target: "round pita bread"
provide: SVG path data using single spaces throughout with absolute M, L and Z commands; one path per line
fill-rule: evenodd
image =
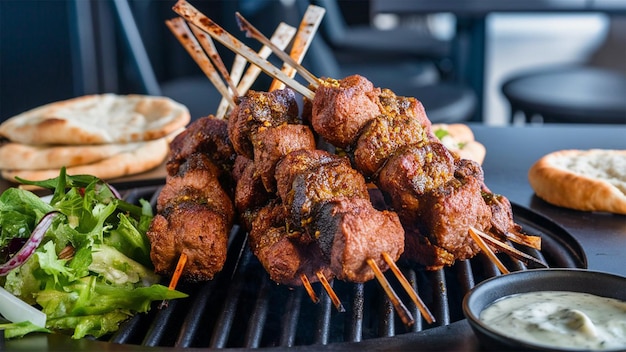
M 594 149 L 590 150 L 564 150 L 551 153 L 539 159 L 529 170 L 528 179 L 537 196 L 551 204 L 568 208 L 585 211 L 596 211 L 626 214 L 626 150 L 605 150 Z
M 127 95 L 103 94 L 101 95 L 90 95 L 52 103 L 25 112 L 9 119 L 0 125 L 0 135 L 14 142 L 31 145 L 54 144 L 82 144 L 124 143 L 151 140 L 161 138 L 190 123 L 189 111 L 185 106 L 168 98 L 139 95 Z
M 79 165 L 66 168 L 67 174 L 73 175 L 82 174 L 88 174 L 106 180 L 144 172 L 154 168 L 163 163 L 169 152 L 169 143 L 167 138 L 161 138 L 143 143 L 136 149 L 120 153 L 93 163 L 85 165 Z M 60 168 L 52 168 L 54 169 L 36 170 L 1 170 L 2 177 L 10 181 L 14 181 L 16 176 L 29 180 L 45 180 L 59 176 Z
M 120 153 L 131 151 L 139 148 L 147 142 L 135 142 L 133 143 L 124 143 L 93 145 L 73 145 L 63 146 L 59 145 L 49 146 L 44 146 L 28 145 L 17 143 L 7 143 L 0 146 L 0 169 L 40 170 L 45 169 L 61 168 L 62 166 L 69 167 L 93 163 Z

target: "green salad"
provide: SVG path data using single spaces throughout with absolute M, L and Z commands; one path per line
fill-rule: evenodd
M 54 190 L 50 200 L 46 201 L 30 191 L 19 188 L 9 188 L 0 195 L 0 287 L 0 316 L 0 329 L 4 329 L 6 338 L 18 337 L 34 331 L 58 331 L 71 333 L 74 339 L 89 336 L 99 337 L 117 330 L 120 324 L 136 313 L 148 312 L 153 302 L 186 297 L 188 295 L 159 284 L 160 278 L 154 273 L 150 257 L 150 244 L 145 234 L 153 217 L 152 208 L 147 201 L 141 200 L 139 205 L 131 204 L 121 199 L 114 189 L 98 178 L 88 175 L 69 176 L 63 168 L 57 178 L 36 182 L 19 179 L 21 183 Z

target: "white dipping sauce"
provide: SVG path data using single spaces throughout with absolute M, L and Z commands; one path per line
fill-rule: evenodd
M 484 309 L 480 315 L 480 320 L 493 329 L 515 339 L 549 347 L 602 350 L 607 349 L 626 349 L 626 302 L 615 299 L 602 297 L 590 294 L 564 291 L 541 291 L 511 295 L 498 300 Z

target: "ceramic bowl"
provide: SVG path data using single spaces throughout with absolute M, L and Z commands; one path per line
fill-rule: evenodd
M 581 269 L 556 269 L 552 268 L 520 271 L 494 277 L 484 281 L 474 287 L 464 298 L 462 307 L 467 320 L 483 346 L 496 350 L 551 351 L 577 351 L 577 348 L 564 348 L 550 347 L 522 340 L 517 337 L 506 336 L 493 327 L 489 326 L 479 319 L 481 312 L 488 306 L 497 300 L 511 295 L 539 291 L 567 291 L 587 293 L 599 296 L 617 299 L 626 302 L 626 278 L 612 274 Z M 608 349 L 608 351 L 625 351 L 626 347 L 615 349 Z

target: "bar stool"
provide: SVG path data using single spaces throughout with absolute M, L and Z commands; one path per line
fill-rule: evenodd
M 626 124 L 626 76 L 620 72 L 599 68 L 580 66 L 569 67 L 545 69 L 519 74 L 505 81 L 501 88 L 502 92 L 510 104 L 511 110 L 511 124 L 515 123 L 515 117 L 519 111 L 524 114 L 524 121 L 528 123 L 533 122 L 534 117 L 541 116 L 543 123 L 584 123 L 607 124 Z

